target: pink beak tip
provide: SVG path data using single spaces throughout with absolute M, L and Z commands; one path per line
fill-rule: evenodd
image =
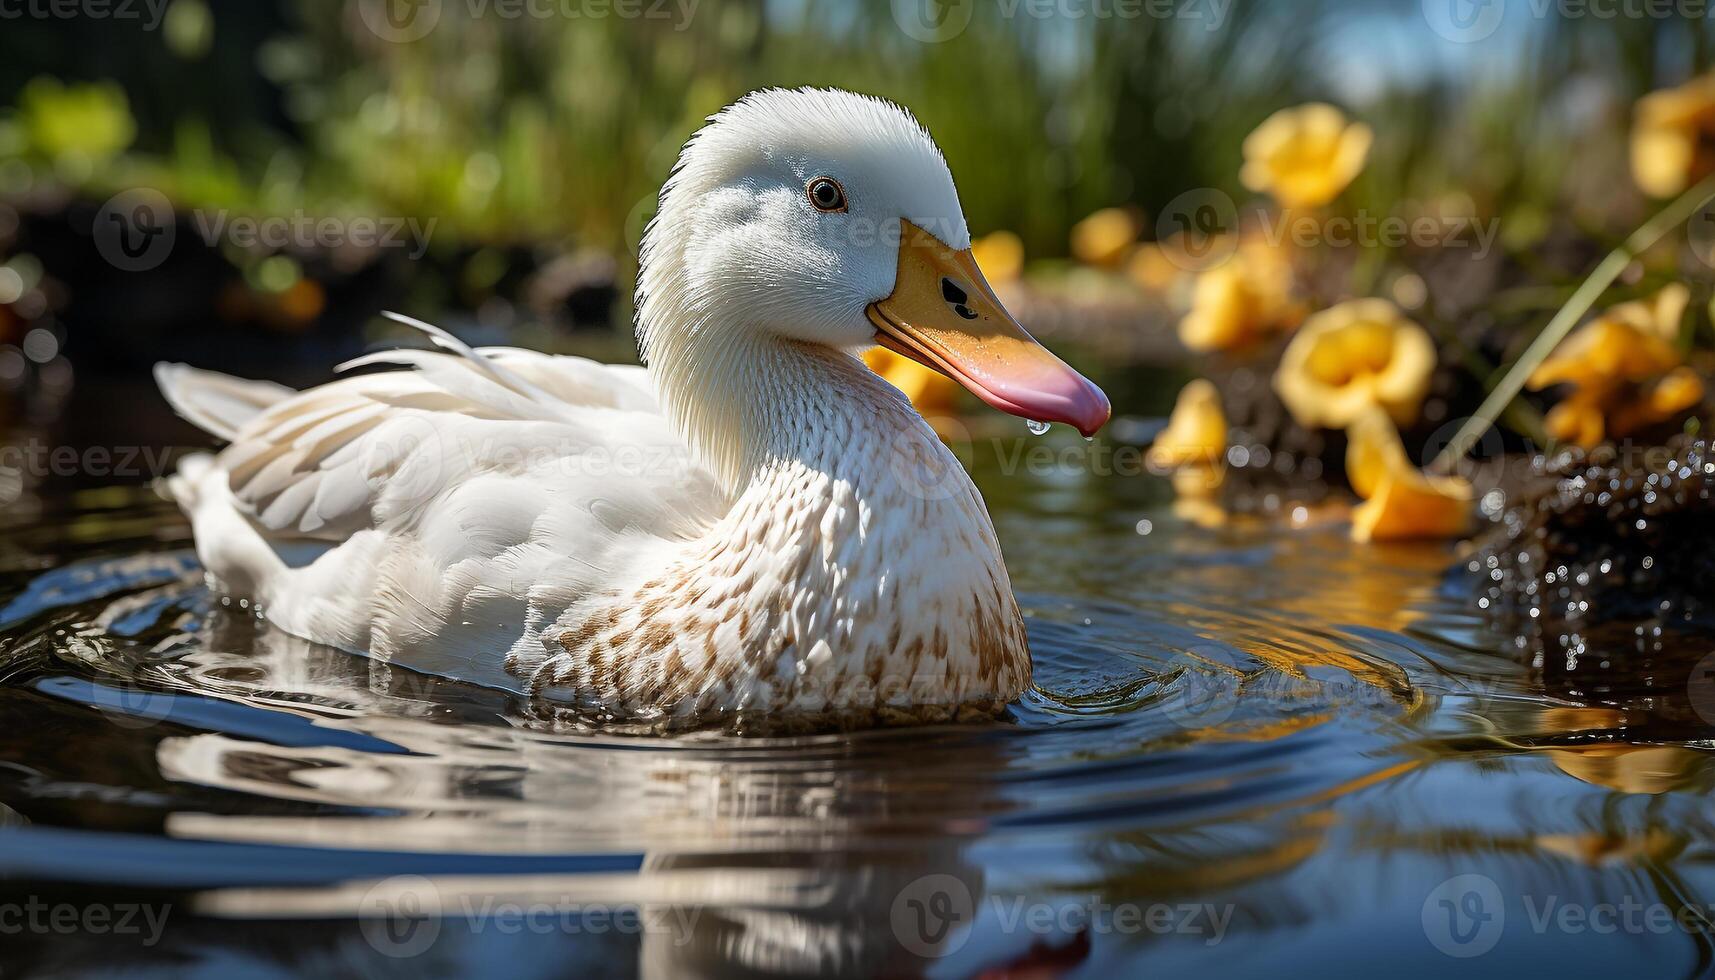
M 1083 407 L 1084 413 L 1081 419 L 1071 423 L 1086 437 L 1092 437 L 1111 419 L 1112 413 L 1111 403 L 1103 390 L 1085 379 L 1089 398 Z
M 1024 418 L 1047 422 L 1058 422 L 1073 426 L 1084 436 L 1091 437 L 1108 422 L 1112 414 L 1110 401 L 1101 389 L 1078 373 L 1068 369 L 1056 378 L 1039 380 L 1036 384 L 976 386 L 971 389 L 994 408 Z

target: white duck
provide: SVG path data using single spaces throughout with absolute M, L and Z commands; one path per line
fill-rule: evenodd
M 685 146 L 643 242 L 636 323 L 646 370 L 513 349 L 470 350 L 438 329 L 418 324 L 445 352 L 397 350 L 358 359 L 416 368 L 355 376 L 301 392 L 166 364 L 156 368 L 160 387 L 181 415 L 231 444 L 220 454 L 187 458 L 168 488 L 192 519 L 199 556 L 217 590 L 254 603 L 275 626 L 298 636 L 399 664 L 625 716 L 680 718 L 740 710 L 788 714 L 911 712 L 906 717 L 949 717 L 972 707 L 994 710 L 1021 694 L 1032 676 L 1024 630 L 990 520 L 977 489 L 906 399 L 853 355 L 877 343 L 947 373 L 997 409 L 1094 433 L 1110 415 L 1102 392 L 1032 340 L 1005 311 L 977 268 L 953 180 L 935 143 L 908 112 L 887 102 L 838 90 L 757 91 L 718 114 Z

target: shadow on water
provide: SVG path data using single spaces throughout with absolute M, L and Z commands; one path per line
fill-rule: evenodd
M 1002 724 L 789 738 L 623 737 L 570 729 L 506 694 L 412 673 L 284 636 L 205 590 L 176 512 L 142 491 L 81 490 L 36 513 L 8 513 L 0 542 L 0 906 L 105 910 L 114 920 L 63 943 L 50 925 L 8 936 L 0 967 L 53 972 L 359 970 L 370 973 L 649 974 L 1057 975 L 1130 969 L 1425 974 L 1457 967 L 1499 973 L 1529 967 L 1690 975 L 1710 968 L 1711 770 L 1695 666 L 1710 647 L 1695 636 L 1570 669 L 1516 649 L 1467 603 L 1445 547 L 1352 548 L 1337 509 L 1306 511 L 1287 523 L 1201 525 L 1177 518 L 1154 481 L 1003 477 L 978 464 L 1029 621 L 1037 685 Z M 1629 904 L 1668 910 L 1672 924 L 1605 931 L 1559 918 L 1557 910 Z

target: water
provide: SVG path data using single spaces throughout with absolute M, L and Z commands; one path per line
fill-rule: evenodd
M 519 699 L 379 665 L 282 636 L 203 589 L 177 512 L 141 490 L 63 487 L 0 517 L 0 929 L 36 908 L 40 925 L 7 931 L 0 972 L 276 974 L 724 975 L 748 970 L 783 975 L 1247 975 L 1612 974 L 1695 975 L 1715 967 L 1706 916 L 1715 897 L 1715 830 L 1695 664 L 1710 647 L 1698 637 L 1562 664 L 1491 630 L 1467 595 L 1448 546 L 1354 548 L 1334 507 L 1309 508 L 1280 521 L 1231 521 L 1173 506 L 1161 482 L 1058 465 L 1001 474 L 1003 454 L 974 453 L 1028 621 L 1038 685 L 1000 725 L 777 739 L 620 737 L 567 729 Z

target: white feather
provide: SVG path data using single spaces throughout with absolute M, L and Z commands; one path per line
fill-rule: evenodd
M 224 439 L 231 440 L 245 423 L 270 406 L 294 394 L 291 389 L 269 382 L 244 380 L 192 368 L 186 365 L 162 362 L 155 365 L 154 374 L 158 386 L 178 414 L 199 427 Z

